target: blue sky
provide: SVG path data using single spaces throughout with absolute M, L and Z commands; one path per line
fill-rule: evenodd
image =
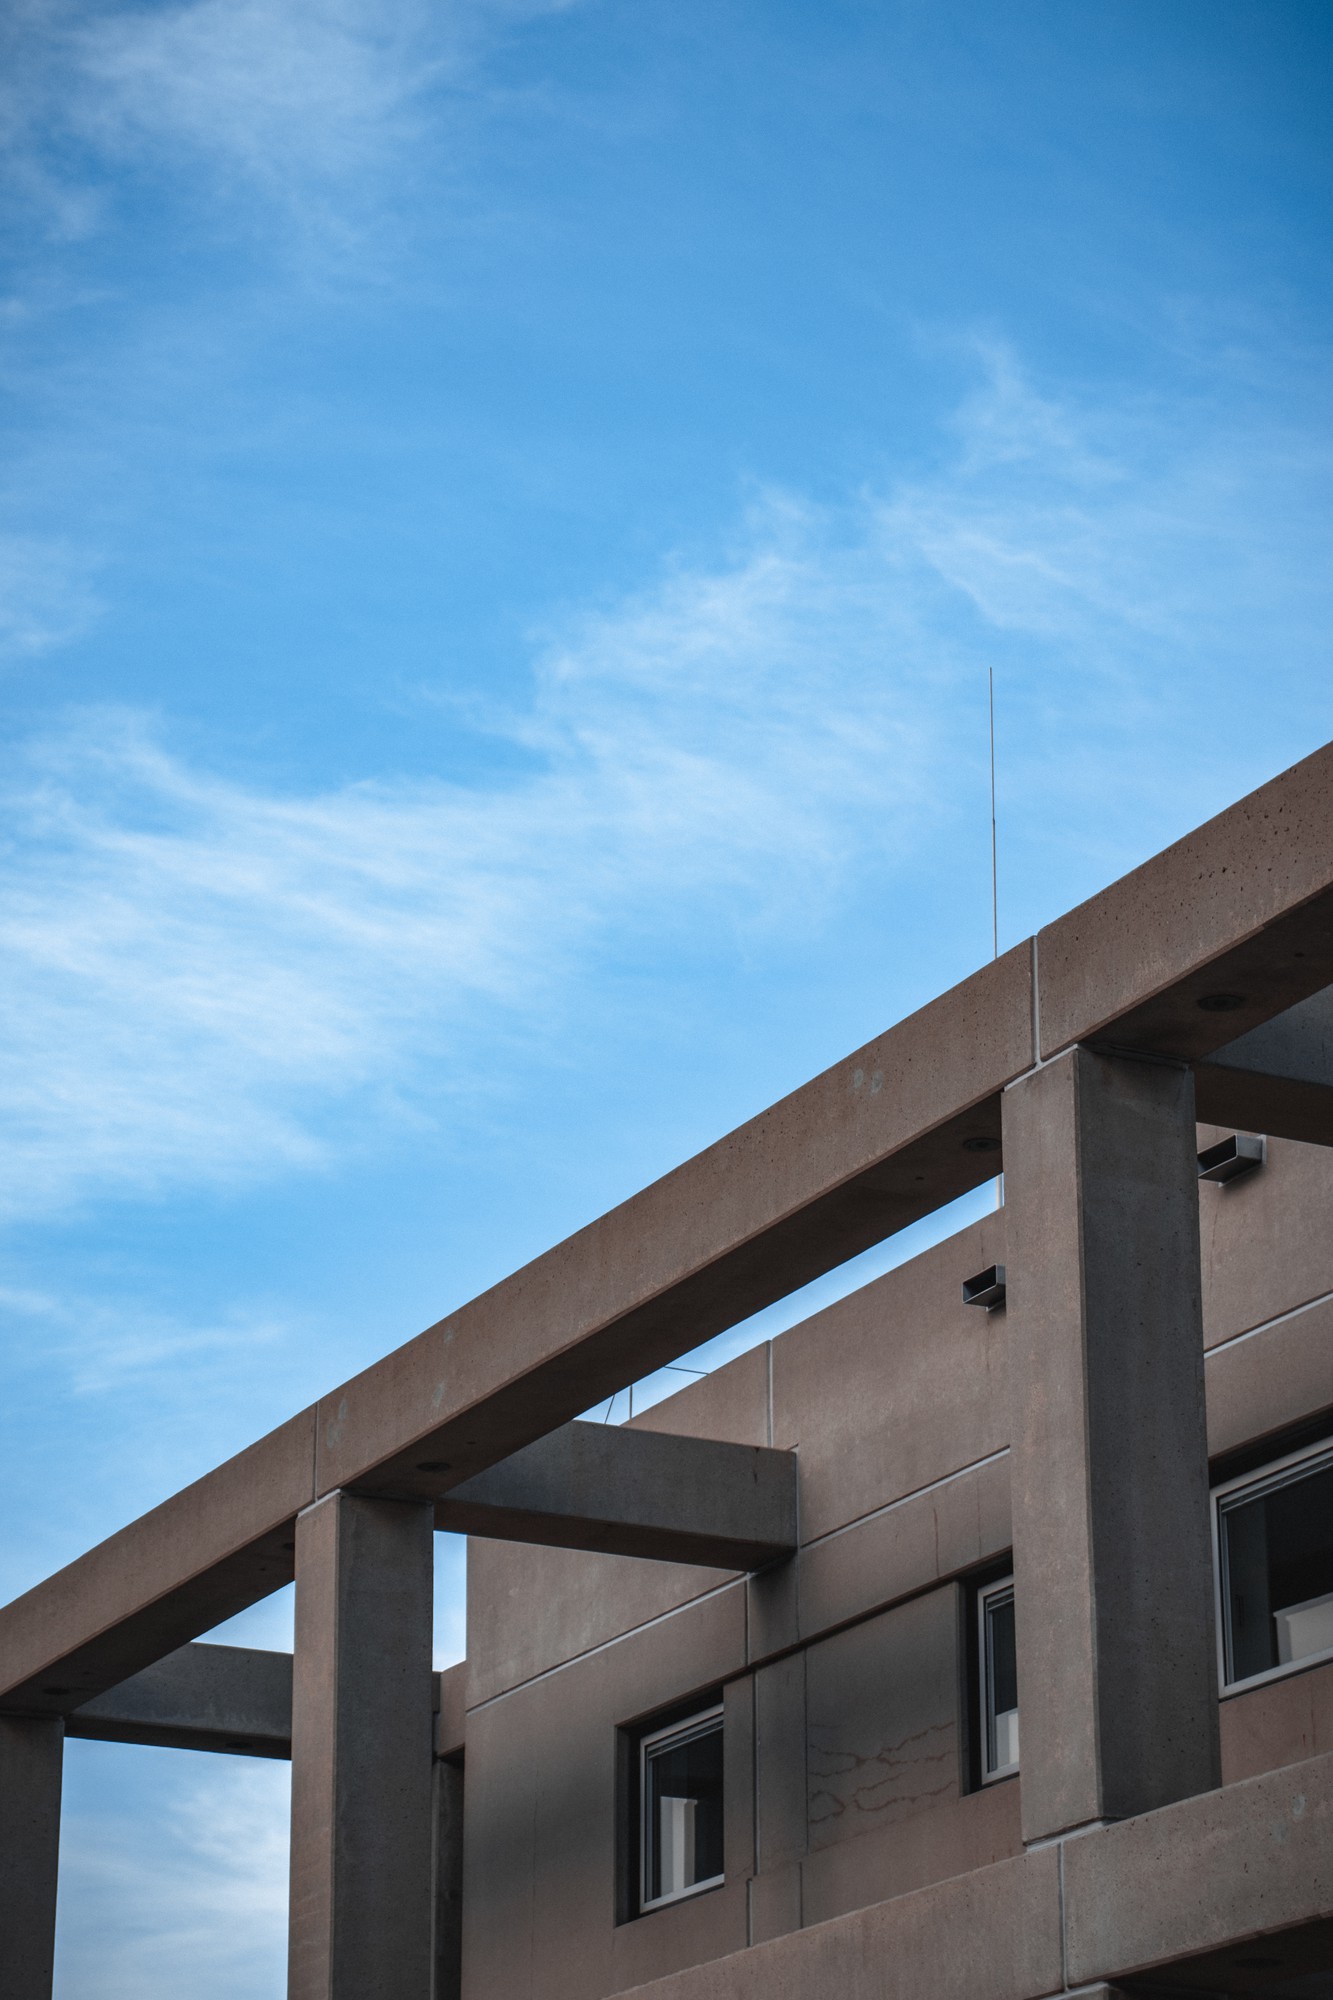
M 138 7 L 17 0 L 0 31 L 4 235 L 0 626 L 3 678 L 0 1089 L 5 1101 L 0 1595 L 7 1597 L 973 968 L 990 950 L 986 671 L 996 676 L 1002 945 L 1098 887 L 1329 736 L 1333 454 L 1328 9 L 1315 4 L 813 4 L 624 0 L 179 0 Z M 285 1771 L 197 1756 L 71 1745 L 58 1987 L 63 2000 L 256 1999 L 281 1993 Z M 458 1550 L 441 1549 L 440 1658 L 462 1650 Z M 275 1600 L 229 1635 L 282 1645 L 287 1607 Z

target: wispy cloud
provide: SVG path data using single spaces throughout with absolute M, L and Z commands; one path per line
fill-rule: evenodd
M 178 0 L 173 4 L 94 7 L 71 0 L 29 0 L 12 11 L 7 37 L 9 85 L 0 98 L 0 127 L 25 199 L 36 205 L 56 238 L 84 235 L 112 213 L 98 176 L 106 169 L 149 171 L 159 189 L 214 204 L 253 226 L 293 225 L 304 238 L 367 250 L 367 228 L 440 143 L 442 101 L 477 87 L 480 64 L 510 30 L 573 0 L 454 0 L 444 8 L 422 0 Z
M 909 672 L 886 670 L 896 595 L 869 545 L 818 547 L 811 522 L 769 508 L 735 561 L 706 573 L 680 572 L 646 598 L 583 624 L 540 656 L 530 709 L 488 721 L 527 751 L 531 775 L 488 788 L 378 781 L 320 795 L 274 795 L 203 771 L 170 754 L 142 720 L 101 713 L 34 749 L 9 801 L 16 859 L 0 892 L 0 936 L 13 1000 L 0 1057 L 0 1092 L 15 1143 L 4 1199 L 11 1209 L 60 1201 L 83 1187 L 134 1187 L 319 1165 L 332 1146 L 324 1113 L 358 1094 L 407 1088 L 421 1060 L 443 1058 L 465 1073 L 480 1042 L 548 1020 L 576 973 L 594 974 L 607 952 L 685 924 L 761 926 L 819 890 L 834 895 L 854 853 L 905 839 L 930 755 L 931 730 Z
M 100 608 L 92 583 L 92 565 L 87 557 L 67 542 L 53 537 L 0 533 L 0 662 L 28 659 L 74 640 L 92 623 Z
M 341 1155 L 358 1129 L 441 1112 L 451 1090 L 476 1088 L 510 1037 L 552 1036 L 571 996 L 620 966 L 657 964 L 677 940 L 810 933 L 869 873 L 878 879 L 947 824 L 959 753 L 950 733 L 958 686 L 1000 661 L 1011 737 L 1010 783 L 1045 772 L 1011 808 L 1016 837 L 1047 844 L 1099 840 L 1123 867 L 1150 795 L 1188 821 L 1218 775 L 1208 745 L 1208 701 L 1266 661 L 1292 692 L 1319 686 L 1331 585 L 1311 556 L 1333 510 L 1329 454 L 1279 419 L 1112 408 L 1037 393 L 1007 355 L 993 353 L 936 473 L 822 512 L 781 494 L 760 498 L 725 558 L 672 568 L 641 594 L 595 615 L 571 616 L 535 645 L 531 699 L 522 712 L 472 717 L 523 753 L 523 774 L 468 786 L 379 778 L 325 793 L 277 792 L 208 770 L 169 749 L 169 733 L 125 713 L 87 715 L 30 751 L 8 798 L 13 858 L 0 894 L 0 935 L 12 1003 L 0 1043 L 0 1092 L 10 1135 L 0 1189 L 10 1211 L 53 1207 L 86 1192 L 214 1183 L 314 1167 Z
M 136 1381 L 189 1367 L 197 1383 L 202 1367 L 215 1360 L 233 1369 L 241 1358 L 289 1343 L 296 1331 L 289 1316 L 237 1303 L 218 1324 L 201 1324 L 138 1301 L 128 1305 L 112 1297 L 54 1293 L 31 1287 L 0 1285 L 0 1328 L 4 1328 L 3 1343 L 8 1352 L 40 1351 L 44 1362 L 62 1364 L 70 1393 L 80 1396 L 132 1389 Z
M 198 2000 L 221 2000 L 238 1992 L 278 1992 L 283 1984 L 286 1949 L 289 1767 L 283 1764 L 77 1744 L 68 1753 L 74 1798 L 62 1826 L 62 1903 L 78 1910 L 80 1922 L 61 1922 L 54 1989 L 59 2000 L 167 2000 L 187 1991 Z M 124 1797 L 129 1758 L 135 1760 L 131 1798 L 120 1808 L 105 1804 L 83 1806 L 79 1798 L 84 1763 L 111 1778 L 118 1758 L 123 1782 L 106 1784 L 102 1799 Z

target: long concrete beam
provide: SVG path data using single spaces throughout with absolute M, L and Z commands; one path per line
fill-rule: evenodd
M 291 1758 L 292 1654 L 198 1642 L 182 1648 L 66 1716 L 67 1737 L 165 1747 L 219 1751 L 272 1759 Z
M 999 1093 L 1041 1056 L 1089 1038 L 1197 1061 L 1333 982 L 1333 746 L 1327 746 L 1202 828 L 677 1169 L 368 1369 L 285 1426 L 0 1611 L 0 1704 L 33 1712 L 67 1711 L 291 1578 L 291 1525 L 299 1509 L 342 1487 L 432 1500 L 567 1422 L 605 1397 L 990 1177 L 998 1167 Z
M 756 1569 L 795 1550 L 797 1539 L 797 1460 L 793 1452 L 576 1421 L 453 1489 L 436 1507 L 436 1527 L 474 1535 L 715 1567 L 731 1571 Z
M 65 1737 L 158 1747 L 181 1748 L 282 1760 L 291 1756 L 293 1658 L 288 1653 L 193 1642 L 66 1716 Z M 434 1675 L 435 1755 L 441 1758 L 457 1757 L 464 1743 L 466 1662 Z

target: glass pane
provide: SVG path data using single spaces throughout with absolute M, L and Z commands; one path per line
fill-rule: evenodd
M 988 1777 L 1018 1764 L 1018 1707 L 1013 1589 L 986 1598 L 984 1615 L 986 1708 L 985 1725 L 986 1748 L 985 1769 Z
M 1243 1493 L 1222 1505 L 1221 1516 L 1227 1616 L 1226 1646 L 1229 1681 L 1233 1682 L 1333 1649 L 1333 1465 L 1327 1463 L 1248 1498 Z
M 667 1739 L 647 1750 L 645 1760 L 646 1797 L 644 1831 L 648 1849 L 645 1885 L 647 1902 L 678 1893 L 723 1874 L 723 1737 L 721 1719 L 701 1732 Z

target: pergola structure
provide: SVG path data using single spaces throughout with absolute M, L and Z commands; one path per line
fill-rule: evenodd
M 290 2000 L 445 2000 L 458 1993 L 463 1668 L 431 1674 L 433 1529 L 744 1570 L 784 1563 L 798 1544 L 799 1452 L 576 1423 L 579 1413 L 1004 1170 L 1011 1431 L 1008 1466 L 1024 1724 L 1021 1853 L 652 1982 L 656 1999 L 1018 2000 L 1099 1990 L 1188 1961 L 1190 1984 L 1210 1992 L 1248 1991 L 1238 1952 L 1277 1933 L 1323 1977 L 1333 1965 L 1333 1754 L 1221 1787 L 1201 1315 L 1196 1120 L 1329 1146 L 1333 1130 L 1333 746 L 1326 747 L 353 1379 L 0 1611 L 0 1996 L 48 2000 L 52 1978 L 62 1746 L 66 1734 L 292 1758 Z M 291 1658 L 193 1642 L 295 1577 L 297 1634 Z

